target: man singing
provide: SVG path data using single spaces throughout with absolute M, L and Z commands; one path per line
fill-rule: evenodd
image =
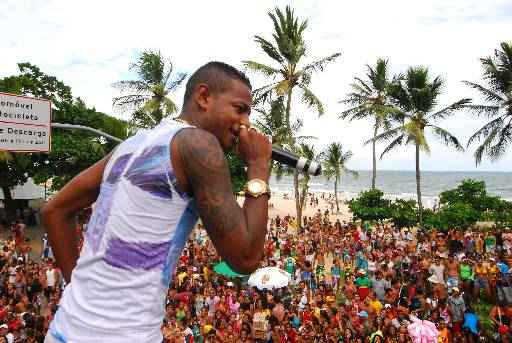
M 256 269 L 262 256 L 267 227 L 269 190 L 268 185 L 271 144 L 266 137 L 250 128 L 251 84 L 244 74 L 229 65 L 219 62 L 210 62 L 197 70 L 187 82 L 182 112 L 175 121 L 163 122 L 154 129 L 141 131 L 121 144 L 108 156 L 74 178 L 43 208 L 44 223 L 57 262 L 68 284 L 63 294 L 59 308 L 50 326 L 45 342 L 66 342 L 71 343 L 94 342 L 162 342 L 160 327 L 165 313 L 165 297 L 174 268 L 190 232 L 200 217 L 219 254 L 238 272 L 249 273 Z M 246 198 L 242 209 L 236 202 L 224 153 L 233 147 L 247 164 L 248 182 L 246 186 Z M 95 202 L 82 251 L 79 259 L 73 230 L 75 214 Z

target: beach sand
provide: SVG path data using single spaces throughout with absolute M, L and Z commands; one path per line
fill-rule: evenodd
M 274 194 L 268 203 L 274 205 L 269 208 L 269 217 L 275 217 L 278 215 L 282 218 L 288 215 L 294 217 L 296 216 L 295 199 L 284 199 L 282 194 Z M 348 207 L 340 197 L 340 201 L 339 206 L 341 211 L 330 215 L 330 220 L 333 221 L 340 218 L 340 221 L 351 221 L 352 216 Z M 310 207 L 309 202 L 303 212 L 303 216 L 313 217 L 319 208 L 322 214 L 323 214 L 327 208 L 331 212 L 329 203 L 319 198 L 319 206 Z M 243 204 L 244 197 L 238 197 L 239 204 Z M 337 212 L 335 208 L 333 212 Z

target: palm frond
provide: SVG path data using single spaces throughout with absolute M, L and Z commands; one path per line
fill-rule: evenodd
M 166 116 L 170 115 L 171 114 L 177 113 L 179 110 L 178 106 L 172 101 L 172 99 L 165 97 L 163 101 L 164 112 Z
M 318 115 L 320 115 L 324 114 L 324 110 L 323 105 L 319 99 L 316 96 L 309 88 L 305 87 L 300 87 L 302 91 L 302 101 L 309 107 L 315 107 L 318 113 Z
M 146 82 L 135 80 L 127 80 L 123 81 L 120 81 L 112 84 L 112 87 L 116 88 L 122 91 L 126 91 L 128 90 L 135 91 L 139 93 L 145 92 L 148 86 Z
M 481 162 L 483 158 L 483 156 L 488 148 L 492 143 L 492 142 L 498 134 L 499 130 L 498 128 L 495 128 L 486 136 L 484 140 L 480 146 L 478 146 L 473 155 L 475 159 L 475 165 L 478 166 Z
M 164 83 L 166 85 L 166 89 L 168 92 L 172 92 L 176 90 L 183 82 L 187 77 L 189 75 L 185 73 L 179 73 L 175 78 L 175 79 L 168 84 L 168 82 Z
M 484 96 L 486 101 L 492 102 L 494 104 L 498 104 L 505 100 L 502 96 L 495 92 L 476 83 L 475 83 L 468 81 L 462 81 L 463 83 L 472 88 L 478 91 Z
M 272 43 L 260 36 L 255 36 L 255 40 L 260 46 L 265 53 L 271 58 L 281 64 L 285 63 L 284 62 L 284 58 L 281 55 L 278 50 Z
M 392 141 L 383 151 L 380 156 L 380 159 L 382 159 L 384 155 L 401 145 L 403 141 L 404 135 L 402 134 Z
M 337 58 L 341 56 L 341 53 L 335 53 L 331 55 L 323 58 L 317 61 L 311 63 L 307 65 L 303 68 L 303 71 L 307 72 L 312 71 L 321 71 L 323 72 L 326 66 L 330 63 L 334 62 Z
M 113 105 L 121 109 L 132 109 L 140 107 L 143 104 L 150 99 L 150 95 L 135 94 L 131 94 L 133 95 L 127 95 L 113 98 Z
M 243 61 L 242 63 L 246 70 L 248 70 L 254 72 L 259 73 L 267 77 L 271 77 L 273 78 L 281 72 L 277 69 L 273 68 L 264 64 L 253 61 Z
M 345 119 L 350 116 L 349 121 L 358 120 L 369 117 L 373 115 L 373 113 L 369 107 L 365 104 L 364 105 L 360 105 L 349 109 L 344 111 L 339 114 L 339 118 L 341 119 Z
M 491 161 L 497 161 L 505 155 L 507 147 L 512 143 L 512 128 L 510 122 L 506 126 L 502 128 L 497 137 L 497 141 L 493 145 L 488 147 L 486 152 Z
M 482 137 L 494 136 L 492 137 L 494 140 L 494 137 L 497 133 L 503 126 L 504 124 L 504 120 L 501 116 L 487 123 L 473 134 L 469 139 L 467 145 L 469 148 L 469 145 L 473 143 L 475 141 L 480 141 Z
M 351 85 L 351 87 L 355 90 L 360 92 L 363 94 L 370 95 L 374 93 L 374 89 L 373 89 L 364 81 L 358 77 L 353 78 L 358 82 Z
M 404 126 L 399 126 L 386 131 L 369 140 L 364 143 L 364 145 L 371 143 L 372 141 L 379 142 L 385 141 L 389 140 L 393 138 L 404 131 Z
M 429 115 L 429 119 L 434 120 L 445 119 L 451 116 L 457 111 L 463 108 L 469 104 L 471 100 L 472 99 L 466 98 L 464 98 L 446 107 L 441 110 Z
M 490 118 L 494 117 L 499 114 L 500 106 L 486 105 L 469 104 L 464 107 L 467 109 L 471 112 L 477 115 L 482 115 L 488 118 Z
M 444 143 L 446 146 L 450 146 L 456 149 L 458 151 L 463 153 L 464 149 L 457 138 L 449 132 L 446 130 L 437 126 L 432 125 L 431 127 L 435 135 L 441 139 Z

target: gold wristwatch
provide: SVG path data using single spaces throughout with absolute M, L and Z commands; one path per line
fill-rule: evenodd
M 270 188 L 266 182 L 260 179 L 255 178 L 248 181 L 245 186 L 244 189 L 245 194 L 254 197 L 258 197 L 264 194 L 267 194 L 270 199 L 271 193 Z

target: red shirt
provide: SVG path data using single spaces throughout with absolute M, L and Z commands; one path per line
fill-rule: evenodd
M 289 328 L 291 329 L 287 331 L 287 334 L 288 342 L 295 343 L 297 342 L 297 335 L 296 331 L 292 328 Z
M 308 311 L 304 311 L 302 314 L 303 322 L 310 321 L 312 320 L 312 313 Z
M 20 329 L 22 327 L 22 323 L 21 319 L 17 318 L 18 319 L 13 320 L 8 323 L 8 326 L 9 330 L 14 331 Z

